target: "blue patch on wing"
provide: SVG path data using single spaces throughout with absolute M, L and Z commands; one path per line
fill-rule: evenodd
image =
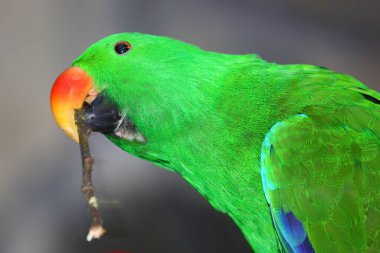
M 304 227 L 302 223 L 296 218 L 292 212 L 286 212 L 282 209 L 276 213 L 272 213 L 276 229 L 283 242 L 284 247 L 287 251 L 297 253 L 314 253 L 312 246 L 308 238 Z
M 283 208 L 279 209 L 275 209 L 271 207 L 272 216 L 274 225 L 284 251 L 292 253 L 314 253 L 314 250 L 309 240 L 306 230 L 301 221 L 300 222 L 291 211 L 285 211 Z M 261 174 L 264 192 L 266 198 L 269 205 L 271 206 L 271 201 L 269 193 L 269 190 L 274 191 L 278 190 L 280 187 L 273 182 L 273 177 L 266 177 L 274 173 L 273 169 L 280 169 L 274 166 L 281 166 L 281 164 L 272 164 L 271 155 L 275 153 L 275 149 L 272 142 L 276 142 L 276 137 L 287 122 L 281 121 L 273 125 L 263 140 L 261 152 Z M 293 119 L 305 118 L 309 117 L 305 114 L 296 114 Z

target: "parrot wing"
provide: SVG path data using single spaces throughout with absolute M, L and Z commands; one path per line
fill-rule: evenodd
M 363 99 L 350 105 L 342 105 L 326 113 L 326 109 L 318 106 L 311 106 L 302 111 L 302 114 L 295 115 L 274 125 L 267 134 L 262 146 L 261 159 L 261 169 L 263 188 L 270 208 L 275 229 L 285 252 L 377 252 L 380 248 L 380 109 L 378 93 L 371 91 L 365 92 L 360 89 L 352 89 L 352 92 L 360 92 Z

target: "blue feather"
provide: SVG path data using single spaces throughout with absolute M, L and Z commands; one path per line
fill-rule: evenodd
M 302 223 L 296 218 L 292 212 L 286 212 L 282 209 L 274 213 L 272 213 L 274 222 L 277 231 L 282 240 L 284 248 L 289 252 L 293 253 L 314 253 L 314 250 L 310 242 L 305 229 Z

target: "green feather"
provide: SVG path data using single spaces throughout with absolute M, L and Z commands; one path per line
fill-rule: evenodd
M 82 67 L 94 80 L 97 90 L 103 90 L 129 118 L 146 139 L 145 143 L 132 142 L 110 135 L 109 139 L 124 150 L 167 169 L 177 171 L 220 211 L 228 214 L 241 229 L 255 252 L 276 252 L 287 248 L 272 223 L 271 212 L 281 207 L 286 211 L 291 211 L 304 225 L 315 252 L 369 252 L 380 249 L 380 115 L 379 94 L 352 77 L 319 67 L 304 65 L 279 65 L 267 62 L 255 55 L 230 55 L 205 51 L 195 46 L 170 38 L 134 33 L 123 33 L 110 36 L 90 46 L 72 65 Z M 120 41 L 127 41 L 133 46 L 126 55 L 115 54 L 114 45 Z M 263 187 L 261 170 L 265 171 L 266 180 L 277 190 Z M 261 148 L 266 135 L 270 145 Z M 307 117 L 296 116 L 302 114 Z

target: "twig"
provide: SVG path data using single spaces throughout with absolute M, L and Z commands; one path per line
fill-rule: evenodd
M 94 238 L 98 239 L 107 231 L 102 227 L 103 222 L 98 207 L 98 203 L 97 199 L 95 195 L 95 189 L 92 183 L 92 167 L 94 160 L 90 153 L 88 141 L 88 138 L 90 134 L 90 129 L 86 126 L 84 116 L 84 109 L 75 109 L 75 121 L 78 129 L 79 141 L 80 148 L 82 161 L 82 191 L 87 200 L 92 218 L 92 222 L 87 237 L 87 241 L 90 241 Z

